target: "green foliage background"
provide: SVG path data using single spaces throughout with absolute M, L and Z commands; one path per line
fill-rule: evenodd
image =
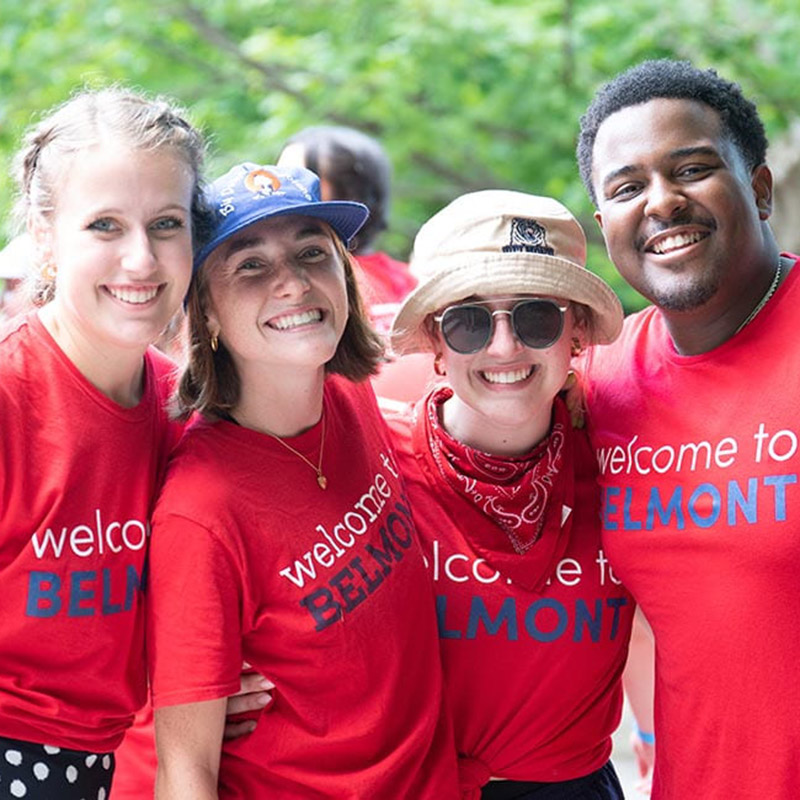
M 797 51 L 800 29 L 797 0 L 631 0 L 603 3 L 592 0 L 162 0 L 3 0 L 0 9 L 0 242 L 11 236 L 10 210 L 14 192 L 10 163 L 24 129 L 46 109 L 68 97 L 78 87 L 119 82 L 170 95 L 191 109 L 193 118 L 212 136 L 209 175 L 215 176 L 239 160 L 273 161 L 288 136 L 305 125 L 323 122 L 352 125 L 380 138 L 391 156 L 395 169 L 392 226 L 381 244 L 399 258 L 407 256 L 417 226 L 460 192 L 504 186 L 559 198 L 581 218 L 590 240 L 590 265 L 614 285 L 629 310 L 643 303 L 617 276 L 607 259 L 573 160 L 578 119 L 597 87 L 618 71 L 647 57 L 684 57 L 740 82 L 758 104 L 771 136 L 779 133 L 799 110 Z

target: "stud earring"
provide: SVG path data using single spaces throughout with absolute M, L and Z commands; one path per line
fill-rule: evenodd
M 437 353 L 434 360 L 433 368 L 436 375 L 442 377 L 446 376 L 446 369 L 443 362 L 443 353 Z

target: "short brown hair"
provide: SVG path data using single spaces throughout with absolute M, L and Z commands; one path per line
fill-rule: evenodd
M 216 351 L 212 350 L 206 322 L 206 312 L 209 298 L 207 260 L 196 272 L 189 290 L 187 305 L 189 337 L 188 359 L 173 401 L 173 415 L 184 420 L 193 410 L 209 417 L 227 417 L 239 402 L 241 390 L 240 378 L 228 350 L 220 340 Z M 348 302 L 348 320 L 333 357 L 325 366 L 326 373 L 340 374 L 353 381 L 361 381 L 376 373 L 384 354 L 383 341 L 370 325 L 356 281 L 353 258 L 333 229 L 323 223 L 343 264 Z

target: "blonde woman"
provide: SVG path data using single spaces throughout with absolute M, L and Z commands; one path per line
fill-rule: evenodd
M 201 136 L 174 107 L 119 88 L 78 94 L 31 130 L 18 157 L 21 214 L 29 233 L 38 274 L 37 310 L 9 321 L 0 335 L 0 416 L 4 425 L 0 454 L 0 585 L 3 595 L 0 629 L 0 790 L 12 797 L 78 799 L 108 797 L 113 769 L 113 752 L 145 698 L 143 582 L 152 505 L 173 436 L 164 407 L 173 366 L 151 346 L 179 307 L 191 279 L 193 219 L 201 196 L 199 173 L 204 148 Z

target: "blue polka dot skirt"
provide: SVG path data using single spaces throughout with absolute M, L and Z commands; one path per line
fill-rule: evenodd
M 109 800 L 114 766 L 114 753 L 96 754 L 0 737 L 0 800 L 11 798 L 23 798 L 27 800 Z

